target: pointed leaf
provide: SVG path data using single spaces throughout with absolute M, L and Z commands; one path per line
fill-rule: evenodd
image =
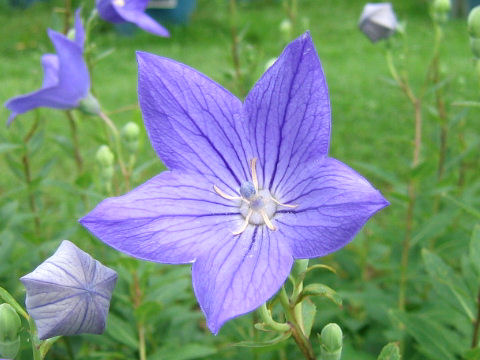
M 399 360 L 401 359 L 400 350 L 397 344 L 395 343 L 388 343 L 382 350 L 377 360 Z
M 469 255 L 470 259 L 470 260 L 476 271 L 479 276 L 480 276 L 480 224 L 477 224 L 474 228 L 473 233 L 471 238 Z
M 325 297 L 329 299 L 337 305 L 340 306 L 342 305 L 342 300 L 340 296 L 332 289 L 324 284 L 314 283 L 315 284 L 310 284 L 305 287 L 297 299 L 296 303 L 300 303 L 304 298 L 311 296 L 318 296 Z
M 286 332 L 281 334 L 273 339 L 265 341 L 256 342 L 252 341 L 244 341 L 233 344 L 234 346 L 255 348 L 266 347 L 274 345 L 283 341 L 287 339 L 291 336 L 291 332 Z

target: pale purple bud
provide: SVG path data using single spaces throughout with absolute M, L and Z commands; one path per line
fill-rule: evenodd
M 358 24 L 361 31 L 373 42 L 390 37 L 396 30 L 398 26 L 398 23 L 394 12 L 391 3 L 369 3 L 365 5 Z
M 38 339 L 45 339 L 60 335 L 73 335 L 83 333 L 99 334 L 104 331 L 112 292 L 115 286 L 117 275 L 115 271 L 103 265 L 69 241 L 65 239 L 54 254 L 40 265 L 32 272 L 24 276 L 20 279 L 26 288 L 26 307 L 29 314 L 35 321 L 38 331 Z

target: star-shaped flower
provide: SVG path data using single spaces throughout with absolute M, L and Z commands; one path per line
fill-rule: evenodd
M 64 240 L 54 254 L 40 265 L 32 272 L 20 278 L 27 290 L 26 303 L 27 311 L 34 320 L 38 330 L 38 339 L 45 339 L 60 335 L 73 335 L 83 333 L 90 333 L 99 334 L 104 332 L 111 296 L 116 283 L 117 275 L 115 271 L 103 265 L 69 241 Z
M 328 157 L 331 111 L 325 77 L 310 35 L 307 33 L 291 43 L 257 83 L 243 103 L 225 89 L 194 69 L 172 60 L 141 52 L 137 54 L 139 69 L 139 101 L 150 140 L 158 155 L 170 170 L 163 172 L 124 196 L 106 199 L 81 220 L 82 224 L 103 241 L 118 250 L 141 259 L 172 264 L 193 263 L 192 273 L 194 290 L 212 332 L 216 333 L 227 320 L 253 310 L 273 296 L 286 280 L 295 259 L 324 256 L 345 246 L 373 214 L 388 204 L 381 194 L 356 172 L 337 160 Z
M 83 57 L 83 50 L 85 34 L 80 15 L 80 8 L 75 12 L 75 39 L 71 40 L 62 34 L 49 29 L 48 34 L 56 50 L 56 54 L 46 54 L 42 56 L 42 64 L 44 72 L 43 86 L 39 90 L 12 98 L 5 103 L 5 107 L 11 111 L 7 124 L 10 125 L 17 115 L 21 114 L 39 107 L 46 107 L 58 109 L 71 109 L 80 106 L 80 101 L 88 96 L 90 88 L 90 81 L 88 69 Z
M 145 13 L 149 0 L 96 0 L 96 5 L 100 17 L 106 21 L 113 23 L 119 23 L 128 22 L 133 23 L 143 30 L 162 37 L 169 37 L 169 31 Z

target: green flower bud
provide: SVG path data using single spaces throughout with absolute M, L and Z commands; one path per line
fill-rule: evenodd
M 97 151 L 96 155 L 96 159 L 101 166 L 106 167 L 112 167 L 112 166 L 114 162 L 114 155 L 110 149 L 107 145 L 102 145 Z
M 468 32 L 471 38 L 480 38 L 480 6 L 476 6 L 476 7 L 472 9 L 468 17 L 467 23 L 468 25 Z
M 434 0 L 433 4 L 433 8 L 435 12 L 442 13 L 446 13 L 450 12 L 451 8 L 451 1 L 449 0 Z
M 79 107 L 78 105 L 79 110 L 89 115 L 96 115 L 100 114 L 101 110 L 101 107 L 97 99 L 90 93 L 88 93 L 88 95 L 79 102 Z
M 293 27 L 292 22 L 288 19 L 284 19 L 280 24 L 279 29 L 285 41 L 289 41 L 290 40 L 293 29 Z
M 480 38 L 470 38 L 470 44 L 471 50 L 473 54 L 476 59 L 480 59 Z
M 327 324 L 322 330 L 320 335 L 321 343 L 321 360 L 340 360 L 342 351 L 343 341 L 343 334 L 341 329 L 338 325 L 334 323 Z
M 21 326 L 21 322 L 19 317 L 15 310 L 8 304 L 5 303 L 0 305 L 0 358 L 9 358 L 13 359 L 18 352 L 20 345 L 20 338 L 19 333 Z
M 76 29 L 72 28 L 67 32 L 67 38 L 73 41 L 75 40 L 75 30 Z
M 138 125 L 136 123 L 132 122 L 128 122 L 122 129 L 122 136 L 128 141 L 133 141 L 138 140 L 138 137 L 140 133 L 140 129 Z
M 277 58 L 270 58 L 265 64 L 265 70 L 264 68 L 265 72 L 267 70 L 276 62 Z
M 122 128 L 121 133 L 123 139 L 127 148 L 130 153 L 134 153 L 137 151 L 139 143 L 139 138 L 140 130 L 139 126 L 135 123 L 133 122 L 129 122 Z

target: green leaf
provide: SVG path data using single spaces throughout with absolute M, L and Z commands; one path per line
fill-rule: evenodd
M 340 306 L 342 305 L 342 300 L 340 296 L 332 289 L 326 285 L 318 283 L 313 283 L 315 284 L 310 284 L 305 287 L 300 294 L 296 302 L 297 303 L 301 302 L 304 299 L 310 296 L 318 296 L 325 297 L 329 299 L 337 305 Z
M 310 336 L 311 330 L 313 326 L 315 320 L 315 316 L 317 311 L 315 304 L 309 299 L 305 299 L 301 304 L 302 308 L 302 314 L 305 334 L 308 339 Z
M 161 349 L 150 356 L 148 356 L 148 360 L 185 360 L 196 359 L 205 357 L 210 356 L 217 353 L 217 349 L 213 346 L 198 344 L 189 344 L 180 346 L 172 347 L 166 347 Z
M 107 326 L 106 333 L 111 337 L 117 341 L 133 349 L 138 349 L 138 341 L 136 333 L 131 324 L 123 320 L 114 314 L 110 313 L 108 316 Z
M 8 143 L 1 143 L 0 146 L 0 154 L 12 151 L 13 150 L 19 149 L 22 147 L 18 144 Z
M 399 360 L 401 359 L 400 350 L 397 344 L 395 343 L 390 343 L 383 347 L 383 348 L 377 360 Z
M 474 228 L 470 243 L 469 255 L 472 265 L 475 269 L 478 275 L 480 276 L 480 224 L 477 224 Z
M 471 321 L 475 321 L 474 306 L 470 298 L 468 289 L 461 278 L 455 275 L 454 271 L 437 255 L 423 248 L 422 255 L 426 269 L 430 276 L 435 279 L 436 282 L 446 285 L 467 316 Z
M 244 341 L 233 344 L 235 346 L 241 347 L 258 348 L 271 346 L 286 340 L 287 339 L 291 336 L 291 331 L 280 334 L 279 336 L 278 336 L 270 340 L 256 342 L 252 341 Z
M 464 356 L 464 360 L 480 360 L 480 348 L 478 347 L 474 349 L 470 349 Z

